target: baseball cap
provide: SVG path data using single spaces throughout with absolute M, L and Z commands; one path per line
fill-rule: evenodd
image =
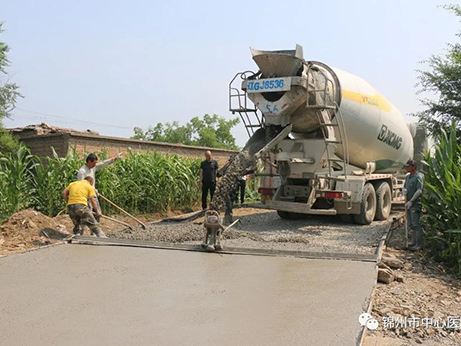
M 411 166 L 416 166 L 417 164 L 415 160 L 410 160 L 412 159 L 408 160 L 404 166 L 403 167 L 403 168 Z

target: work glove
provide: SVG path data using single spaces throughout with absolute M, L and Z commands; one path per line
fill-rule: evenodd
M 408 201 L 406 204 L 407 209 L 410 209 L 412 207 L 413 203 L 414 202 Z
M 406 196 L 408 192 L 409 191 L 405 188 L 403 188 L 402 192 L 403 196 Z

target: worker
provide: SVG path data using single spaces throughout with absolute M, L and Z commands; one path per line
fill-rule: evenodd
M 403 190 L 403 195 L 406 196 L 406 219 L 408 227 L 412 230 L 412 242 L 409 246 L 409 250 L 413 251 L 420 250 L 423 244 L 423 231 L 420 222 L 420 217 L 422 208 L 421 199 L 423 190 L 424 180 L 423 175 L 416 170 L 416 161 L 412 160 L 408 160 L 405 166 L 407 173 Z
M 95 187 L 96 180 L 95 173 L 100 170 L 115 162 L 116 160 L 121 158 L 121 153 L 116 156 L 99 163 L 98 158 L 95 153 L 91 153 L 86 157 L 86 162 L 79 170 L 77 174 L 77 180 L 82 180 L 88 176 L 92 177 L 93 187 Z M 99 201 L 96 195 L 96 200 L 97 210 L 101 213 Z M 89 207 L 90 209 L 96 211 L 90 203 Z M 100 220 L 98 216 L 97 215 L 96 219 L 99 223 Z
M 205 160 L 201 162 L 200 171 L 200 187 L 202 190 L 202 208 L 205 209 L 207 208 L 207 204 L 208 190 L 210 193 L 210 200 L 212 199 L 215 191 L 216 186 L 216 182 L 217 172 L 219 168 L 217 161 L 212 158 L 212 154 L 209 150 L 205 152 Z
M 238 195 L 240 191 L 240 204 L 243 204 L 244 202 L 245 191 L 246 185 L 246 175 L 243 175 L 239 177 L 237 181 L 237 192 L 235 198 L 235 202 L 239 201 L 238 200 Z
M 237 183 L 237 188 L 236 186 L 237 191 L 235 192 L 234 201 L 236 204 L 238 201 L 238 195 L 240 191 L 240 204 L 244 204 L 245 192 L 247 176 L 250 174 L 254 174 L 255 170 L 251 169 L 252 170 L 247 170 L 243 172 L 242 176 L 239 177 Z
M 85 225 L 89 227 L 92 233 L 98 237 L 106 238 L 106 237 L 95 218 L 93 214 L 88 207 L 88 200 L 92 205 L 96 215 L 101 217 L 101 215 L 96 203 L 96 193 L 93 186 L 94 180 L 91 176 L 87 176 L 82 180 L 71 183 L 62 193 L 63 196 L 67 204 L 67 211 L 74 225 L 73 232 L 74 235 L 82 235 L 81 225 Z
M 121 158 L 121 153 L 114 157 L 106 160 L 102 162 L 98 162 L 98 158 L 95 153 L 91 153 L 86 157 L 86 162 L 79 170 L 77 174 L 77 180 L 81 180 L 88 176 L 92 177 L 94 182 L 93 185 L 94 187 L 96 182 L 95 173 L 113 163 L 117 160 Z

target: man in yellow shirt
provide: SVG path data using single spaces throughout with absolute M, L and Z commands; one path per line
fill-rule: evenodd
M 68 213 L 74 225 L 73 234 L 78 235 L 82 234 L 81 225 L 85 225 L 89 227 L 92 234 L 94 234 L 98 237 L 107 238 L 101 229 L 93 214 L 88 207 L 88 200 L 91 203 L 97 216 L 101 216 L 96 200 L 96 193 L 93 187 L 93 179 L 91 176 L 87 176 L 82 180 L 71 183 L 62 193 L 67 205 Z

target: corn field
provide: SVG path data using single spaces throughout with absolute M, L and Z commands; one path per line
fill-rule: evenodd
M 131 154 L 126 159 L 118 161 L 114 165 L 99 171 L 96 178 L 98 191 L 110 200 L 128 211 L 135 213 L 148 213 L 160 211 L 174 210 L 192 206 L 200 200 L 200 196 L 198 184 L 199 179 L 200 159 L 189 159 L 175 155 L 163 155 L 155 152 L 154 154 Z M 102 206 L 104 213 L 106 206 Z
M 436 260 L 444 263 L 455 270 L 458 275 L 461 275 L 461 145 L 457 142 L 456 133 L 456 128 L 453 126 L 449 135 L 442 131 L 439 144 L 432 155 L 426 154 L 425 159 L 427 165 L 425 177 L 425 192 L 423 195 L 423 206 L 427 211 L 423 218 L 427 241 L 429 246 L 428 253 L 433 256 Z
M 165 155 L 157 153 L 130 153 L 126 159 L 117 161 L 112 165 L 96 173 L 96 187 L 100 193 L 129 212 L 137 214 L 160 212 L 194 206 L 200 199 L 198 183 L 200 160 L 186 158 L 175 155 Z M 4 219 L 16 211 L 28 208 L 33 208 L 49 216 L 53 216 L 66 207 L 61 192 L 70 182 L 75 181 L 78 169 L 84 164 L 84 160 L 75 153 L 69 153 L 65 158 L 59 158 L 56 154 L 52 157 L 46 158 L 41 158 L 30 155 L 28 148 L 22 147 L 13 155 L 1 155 L 0 160 L 0 220 Z M 100 201 L 103 214 L 118 212 L 103 201 Z M 97 156 L 103 160 L 105 156 L 103 152 Z

